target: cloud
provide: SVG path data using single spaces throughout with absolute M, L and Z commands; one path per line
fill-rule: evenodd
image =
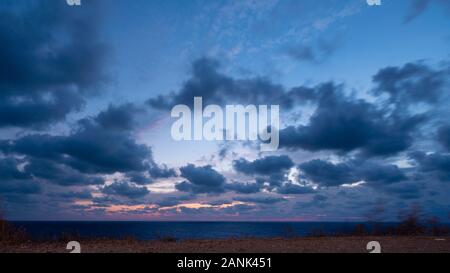
M 284 184 L 276 189 L 277 193 L 282 194 L 308 194 L 315 193 L 315 190 L 312 188 L 308 186 L 304 186 L 291 183 L 284 183 Z
M 146 112 L 144 108 L 139 107 L 134 104 L 130 103 L 125 103 L 118 105 L 109 105 L 107 109 L 99 113 L 95 120 L 99 126 L 107 130 L 121 130 L 130 131 L 136 128 L 138 124 L 138 118 L 140 114 L 145 114 Z
M 148 193 L 149 195 L 149 191 L 146 187 L 142 187 L 126 182 L 120 182 L 116 181 L 110 185 L 105 186 L 102 190 L 103 193 L 111 195 L 116 195 L 126 197 L 131 199 L 145 197 Z
M 394 184 L 382 189 L 388 193 L 392 194 L 401 199 L 416 199 L 420 198 L 424 190 L 424 188 L 417 184 L 418 183 L 414 181 L 412 182 L 408 181 L 408 182 Z
M 57 192 L 49 194 L 49 196 L 60 199 L 69 200 L 91 200 L 93 197 L 91 192 L 87 190 L 82 190 L 84 191 L 77 191 L 61 192 Z
M 429 5 L 431 1 L 432 0 L 413 0 L 410 6 L 409 11 L 405 18 L 404 17 L 404 22 L 407 23 L 412 21 L 417 17 L 423 13 Z
M 198 96 L 203 98 L 204 105 L 211 104 L 223 105 L 230 104 L 242 104 L 244 105 L 253 104 L 257 105 L 262 104 L 270 105 L 275 104 L 281 105 L 286 109 L 292 106 L 292 99 L 281 85 L 275 84 L 268 79 L 259 77 L 246 79 L 235 79 L 225 75 L 219 71 L 220 64 L 216 59 L 203 58 L 193 62 L 191 70 L 191 77 L 184 83 L 179 91 L 149 99 L 147 103 L 155 109 L 168 110 L 176 105 L 181 104 L 192 106 L 194 97 Z
M 290 126 L 280 131 L 280 147 L 291 149 L 302 149 L 312 151 L 330 150 L 340 152 L 347 152 L 359 150 L 368 155 L 391 155 L 405 150 L 412 144 L 414 131 L 425 119 L 425 115 L 414 115 L 404 117 L 400 115 L 387 116 L 386 111 L 379 109 L 374 105 L 363 100 L 347 96 L 343 93 L 342 86 L 337 86 L 332 83 L 319 85 L 316 91 L 319 97 L 317 109 L 311 118 L 308 125 Z
M 180 168 L 181 176 L 188 180 L 177 184 L 176 183 L 176 187 L 179 191 L 195 193 L 220 193 L 224 192 L 225 177 L 221 174 L 214 170 L 211 165 L 201 167 L 197 167 L 192 164 L 188 164 L 188 165 Z
M 326 161 L 320 160 L 314 160 L 304 163 L 300 164 L 299 167 L 304 173 L 307 178 L 323 186 L 337 186 L 348 183 L 352 183 L 360 181 L 360 177 L 355 174 L 353 168 L 348 164 L 343 163 L 335 164 Z
M 0 58 L 2 62 L 0 69 L 0 127 L 26 127 L 41 128 L 58 121 L 62 120 L 71 112 L 80 110 L 85 102 L 85 98 L 96 93 L 95 89 L 107 80 L 107 74 L 105 66 L 107 59 L 107 46 L 98 39 L 96 18 L 99 18 L 95 5 L 90 5 L 75 13 L 68 9 L 63 2 L 55 2 L 50 1 L 43 3 L 37 3 L 22 7 L 20 13 L 0 8 Z
M 320 39 L 313 45 L 306 45 L 302 44 L 290 47 L 286 50 L 286 54 L 295 60 L 299 62 L 303 62 L 315 64 L 319 64 L 325 61 L 333 55 L 338 48 L 340 44 L 340 40 L 339 36 L 329 40 Z
M 269 156 L 256 160 L 252 162 L 245 160 L 247 159 L 242 158 L 233 161 L 233 166 L 235 170 L 244 174 L 251 175 L 268 175 L 285 171 L 289 169 L 295 165 L 292 160 L 286 155 L 280 156 Z
M 176 172 L 173 168 L 169 168 L 165 165 L 164 164 L 160 165 L 155 164 L 157 163 L 151 163 L 150 166 L 149 171 L 148 171 L 152 178 L 158 179 L 159 178 L 168 178 L 177 176 Z
M 24 171 L 28 174 L 32 175 L 34 178 L 43 179 L 49 182 L 63 186 L 82 185 L 100 185 L 104 183 L 104 179 L 98 176 L 86 175 L 71 168 L 61 164 L 59 164 L 49 160 L 42 159 L 30 158 L 24 168 Z
M 295 206 L 296 208 L 301 210 L 307 208 L 322 208 L 329 207 L 331 204 L 327 201 L 330 199 L 326 196 L 321 194 L 316 194 L 311 201 L 307 202 L 297 202 Z
M 450 126 L 448 125 L 444 125 L 446 126 L 441 126 L 438 131 L 438 140 L 450 153 Z
M 362 181 L 365 181 L 368 185 L 378 187 L 406 180 L 407 178 L 402 170 L 395 165 L 386 164 L 381 164 L 369 161 L 351 160 L 341 163 L 334 164 L 323 160 L 317 159 L 300 164 L 299 167 L 305 177 L 306 178 L 320 185 L 320 186 L 329 187 L 339 186 L 345 184 L 351 184 Z
M 175 206 L 179 204 L 183 201 L 185 201 L 193 199 L 196 196 L 190 195 L 185 195 L 181 196 L 171 196 L 167 197 L 160 201 L 154 202 L 160 207 L 170 207 Z
M 23 161 L 21 162 L 14 158 L 1 158 L 0 163 L 0 179 L 3 180 L 19 180 L 30 179 L 31 177 L 30 175 L 24 172 L 19 171 L 18 167 L 19 163 L 23 163 Z
M 131 133 L 116 127 L 112 128 L 109 123 L 107 126 L 99 121 L 105 112 L 101 112 L 96 118 L 89 118 L 83 119 L 78 122 L 78 127 L 70 134 L 66 136 L 56 136 L 45 134 L 36 134 L 25 136 L 16 140 L 3 142 L 0 146 L 4 153 L 28 155 L 26 156 L 56 161 L 61 164 L 64 164 L 80 172 L 93 174 L 100 173 L 108 174 L 118 172 L 147 171 L 149 167 L 147 163 L 152 161 L 152 153 L 150 148 L 145 145 L 136 143 Z
M 450 2 L 447 0 L 412 0 L 407 13 L 404 18 L 403 22 L 405 23 L 409 23 L 413 21 L 424 13 L 432 4 L 437 5 L 440 10 L 443 10 L 449 14 L 450 14 Z
M 35 194 L 40 192 L 41 188 L 39 184 L 32 180 L 32 177 L 27 173 L 23 172 L 18 169 L 19 164 L 24 163 L 12 158 L 0 158 L 0 194 L 20 194 L 24 195 L 31 194 Z
M 389 67 L 382 69 L 373 77 L 373 81 L 376 86 L 374 89 L 374 94 L 379 95 L 384 93 L 388 94 L 391 102 L 398 106 L 403 106 L 421 102 L 426 103 L 434 103 L 439 100 L 445 87 L 448 87 L 448 79 L 450 75 L 450 69 L 446 68 L 438 69 L 434 69 L 420 62 L 415 63 L 408 63 L 401 67 Z
M 450 154 L 434 153 L 428 154 L 418 151 L 420 152 L 414 152 L 410 153 L 410 157 L 414 160 L 419 164 L 419 171 L 427 175 L 427 179 L 431 179 L 433 174 L 438 180 L 444 181 L 450 181 Z
M 176 175 L 175 171 L 163 165 L 159 165 L 154 162 L 151 149 L 145 145 L 136 143 L 134 135 L 135 124 L 142 114 L 142 109 L 132 104 L 126 104 L 115 106 L 109 106 L 105 111 L 101 111 L 97 116 L 81 119 L 76 123 L 76 127 L 67 135 L 34 134 L 26 135 L 17 139 L 0 141 L 0 150 L 7 158 L 22 157 L 23 173 L 16 173 L 16 175 L 27 175 L 33 181 L 44 181 L 62 186 L 102 185 L 104 181 L 102 175 L 120 172 L 124 174 L 130 182 L 143 185 L 151 183 L 154 179 Z M 12 176 L 4 179 L 13 180 Z
M 286 201 L 288 200 L 282 197 L 274 196 L 260 195 L 262 196 L 245 196 L 235 197 L 234 200 L 244 202 L 254 203 L 263 204 L 273 204 Z
M 233 182 L 235 183 L 230 183 L 226 184 L 226 189 L 233 191 L 237 192 L 235 193 L 248 194 L 256 193 L 262 190 L 262 185 L 259 183 L 245 183 Z
M 148 178 L 144 172 L 129 172 L 127 173 L 126 174 L 127 178 L 131 181 L 130 182 L 140 185 L 144 185 L 152 183 L 153 181 L 149 176 Z

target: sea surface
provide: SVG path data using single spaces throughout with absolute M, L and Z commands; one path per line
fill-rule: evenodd
M 146 240 L 172 238 L 181 240 L 186 239 L 208 239 L 231 238 L 254 237 L 282 237 L 305 236 L 313 234 L 332 234 L 347 233 L 353 231 L 359 223 L 349 222 L 255 222 L 86 222 L 13 222 L 14 225 L 23 229 L 35 239 L 56 239 L 68 235 L 73 236 L 103 238 L 113 238 L 118 239 L 130 236 L 140 240 Z M 393 223 L 382 223 L 384 228 L 395 224 Z

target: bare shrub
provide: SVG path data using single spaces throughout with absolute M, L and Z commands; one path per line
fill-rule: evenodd
M 426 229 L 425 225 L 422 224 L 420 220 L 420 216 L 421 212 L 420 207 L 416 205 L 414 205 L 410 210 L 400 215 L 400 219 L 401 219 L 400 223 L 397 225 L 396 230 L 396 235 L 405 236 L 416 236 L 425 235 L 427 230 Z

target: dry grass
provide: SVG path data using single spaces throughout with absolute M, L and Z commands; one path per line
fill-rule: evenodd
M 25 242 L 30 240 L 29 236 L 27 234 L 24 230 L 18 229 L 2 218 L 1 214 L 0 213 L 0 242 L 15 243 L 20 243 Z
M 391 252 L 398 253 L 430 252 L 435 253 L 441 252 L 446 253 L 450 252 L 450 240 L 447 238 L 441 238 L 416 236 L 411 237 L 407 236 L 399 236 L 395 237 L 383 236 L 379 237 L 367 236 L 347 236 L 349 237 L 283 238 L 269 238 L 265 239 L 259 238 L 235 239 L 201 240 L 184 240 L 175 242 L 155 241 L 98 240 L 80 241 L 81 245 L 81 251 L 84 253 L 359 253 L 368 253 L 366 246 L 369 241 L 376 241 L 380 242 L 382 248 L 382 252 L 387 253 Z M 3 245 L 0 241 L 0 252 L 41 253 L 67 253 L 66 246 L 66 242 L 56 242 L 33 242 L 21 244 L 9 245 Z

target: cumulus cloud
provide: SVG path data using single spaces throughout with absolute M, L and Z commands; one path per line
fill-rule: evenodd
M 178 91 L 168 95 L 162 95 L 148 100 L 147 103 L 156 109 L 167 110 L 178 104 L 192 105 L 194 97 L 198 96 L 203 98 L 204 105 L 211 104 L 225 105 L 228 104 L 242 104 L 244 105 L 253 104 L 257 105 L 262 104 L 270 105 L 275 104 L 282 105 L 282 108 L 287 109 L 293 106 L 292 101 L 293 97 L 290 97 L 291 92 L 286 92 L 283 86 L 273 83 L 268 79 L 259 77 L 244 79 L 235 79 L 220 72 L 220 63 L 214 59 L 205 58 L 197 60 L 193 63 L 191 71 L 191 76 L 182 86 Z M 301 91 L 297 89 L 296 93 Z
M 303 185 L 299 185 L 288 182 L 289 183 L 284 183 L 284 184 L 280 186 L 276 189 L 277 193 L 282 194 L 309 194 L 317 192 L 311 187 Z
M 140 114 L 144 114 L 146 113 L 145 109 L 131 103 L 125 103 L 118 105 L 109 105 L 107 109 L 99 113 L 97 117 L 96 116 L 96 121 L 100 127 L 109 130 L 118 130 L 131 131 L 137 127 Z
M 24 168 L 25 173 L 32 175 L 35 178 L 41 179 L 60 185 L 64 186 L 81 185 L 100 185 L 104 183 L 104 179 L 98 176 L 92 175 L 87 175 L 80 172 L 64 165 L 49 160 L 32 158 L 27 163 Z
M 435 103 L 440 99 L 444 89 L 449 84 L 448 79 L 450 75 L 450 69 L 446 68 L 440 68 L 434 69 L 421 62 L 415 63 L 408 63 L 401 67 L 387 67 L 382 69 L 372 78 L 375 85 L 374 92 L 377 95 L 385 93 L 389 95 L 389 100 L 397 106 L 402 106 L 418 103 Z M 403 106 L 401 110 L 405 110 Z
M 434 177 L 442 181 L 450 181 L 450 154 L 442 153 L 433 153 L 427 154 L 423 152 L 417 151 L 419 152 L 414 152 L 410 153 L 410 157 L 414 160 L 419 164 L 419 171 L 427 175 L 428 180 L 429 179 Z
M 110 106 L 96 116 L 82 119 L 77 122 L 77 126 L 67 135 L 34 134 L 26 135 L 17 139 L 0 141 L 0 151 L 10 160 L 15 157 L 22 157 L 23 173 L 14 173 L 20 175 L 27 176 L 36 183 L 44 181 L 62 186 L 73 186 L 102 185 L 104 181 L 103 174 L 123 173 L 129 178 L 130 182 L 143 185 L 151 183 L 154 179 L 176 175 L 175 171 L 164 166 L 160 166 L 154 162 L 152 152 L 149 146 L 136 143 L 133 133 L 135 122 L 142 113 L 142 109 L 132 104 L 125 104 L 116 106 Z M 14 180 L 11 176 L 8 180 Z
M 289 169 L 295 165 L 292 160 L 286 155 L 280 156 L 269 156 L 250 162 L 245 159 L 241 158 L 233 161 L 233 166 L 235 170 L 244 174 L 251 175 L 268 175 L 285 171 Z
M 257 193 L 257 192 L 261 191 L 262 187 L 263 186 L 259 183 L 247 183 L 233 182 L 235 183 L 230 183 L 226 184 L 226 189 L 236 192 L 236 193 L 247 194 Z
M 23 172 L 18 169 L 18 166 L 21 162 L 13 158 L 0 158 L 0 193 L 7 194 L 19 194 L 23 195 L 40 193 L 41 189 L 40 185 L 33 180 L 30 174 Z
M 319 96 L 317 109 L 311 118 L 308 125 L 290 126 L 280 131 L 280 147 L 291 149 L 302 149 L 312 151 L 330 150 L 340 152 L 347 152 L 358 150 L 370 155 L 391 155 L 406 150 L 412 143 L 414 130 L 425 120 L 425 116 L 420 114 L 408 116 L 396 115 L 387 116 L 385 111 L 366 101 L 347 96 L 342 90 L 343 86 L 337 86 L 332 83 L 328 83 L 319 86 L 316 91 Z
M 131 183 L 125 182 L 117 181 L 108 186 L 103 187 L 102 192 L 106 194 L 112 195 L 116 195 L 126 197 L 131 199 L 136 198 L 140 198 L 146 196 L 149 192 L 149 190 L 145 187 L 138 186 Z
M 177 175 L 175 170 L 172 168 L 168 168 L 165 164 L 159 165 L 154 162 L 150 164 L 150 167 L 148 171 L 151 177 L 155 179 L 161 178 L 165 178 L 174 177 Z
M 300 209 L 311 208 L 324 208 L 330 206 L 329 198 L 326 196 L 321 194 L 318 194 L 314 195 L 312 200 L 308 202 L 300 202 L 296 203 L 296 208 Z
M 179 191 L 195 193 L 220 193 L 224 192 L 224 186 L 226 180 L 224 176 L 215 170 L 209 165 L 201 167 L 197 167 L 192 164 L 188 164 L 188 165 L 180 168 L 181 176 L 188 180 L 180 183 L 176 184 L 176 187 Z
M 110 124 L 104 124 L 104 116 L 108 114 L 113 108 L 109 108 L 106 112 L 101 112 L 97 117 L 91 118 L 86 118 L 79 121 L 76 129 L 70 134 L 66 136 L 57 136 L 46 134 L 36 134 L 28 135 L 18 139 L 9 141 L 5 141 L 0 144 L 0 148 L 6 154 L 12 154 L 25 155 L 36 158 L 56 161 L 60 164 L 64 164 L 80 172 L 96 174 L 97 173 L 109 174 L 117 172 L 148 171 L 149 167 L 148 162 L 152 162 L 152 156 L 151 149 L 145 145 L 136 143 L 131 133 L 122 128 L 114 127 Z M 122 119 L 117 119 L 118 123 Z
M 286 201 L 288 200 L 282 197 L 267 195 L 258 195 L 256 196 L 243 196 L 235 197 L 234 200 L 239 201 L 252 203 L 267 204 L 273 204 Z
M 83 190 L 81 191 L 76 191 L 58 192 L 50 193 L 49 196 L 54 198 L 61 199 L 66 201 L 69 200 L 91 200 L 93 197 L 91 192 L 87 190 Z
M 300 164 L 299 167 L 302 171 L 304 176 L 308 179 L 320 185 L 320 186 L 329 187 L 339 186 L 345 184 L 350 184 L 363 181 L 372 186 L 378 187 L 406 180 L 407 178 L 403 171 L 395 165 L 387 164 L 380 164 L 375 162 L 358 160 L 351 160 L 344 162 L 335 164 L 327 161 L 317 159 Z
M 446 126 L 441 126 L 438 130 L 438 140 L 450 153 L 450 126 L 448 125 L 444 125 Z
M 98 39 L 96 18 L 99 18 L 95 5 L 90 5 L 75 13 L 70 12 L 63 2 L 49 1 L 42 3 L 29 5 L 20 12 L 12 12 L 0 7 L 0 57 L 1 61 L 0 68 L 0 127 L 26 127 L 41 128 L 63 119 L 71 112 L 79 110 L 84 105 L 86 96 L 93 94 L 95 89 L 107 79 L 105 64 L 107 57 L 107 46 Z M 64 43 L 58 37 L 65 37 Z

